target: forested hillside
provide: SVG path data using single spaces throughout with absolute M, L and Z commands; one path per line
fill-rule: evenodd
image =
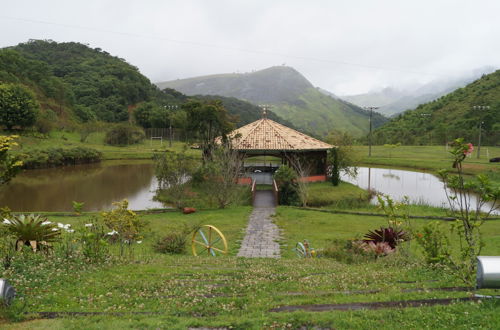
M 486 75 L 470 84 L 432 102 L 421 105 L 415 109 L 401 114 L 374 132 L 374 142 L 381 144 L 398 142 L 409 145 L 428 144 L 443 144 L 458 137 L 463 137 L 476 144 L 479 137 L 479 126 L 481 122 L 482 144 L 500 145 L 500 70 L 496 72 Z
M 233 97 L 246 100 L 255 104 L 268 104 L 272 105 L 271 109 L 278 115 L 305 131 L 320 136 L 324 136 L 332 130 L 337 130 L 347 132 L 355 136 L 364 136 L 368 131 L 369 126 L 368 122 L 369 112 L 352 104 L 348 103 L 325 94 L 316 88 L 301 74 L 293 68 L 284 66 L 277 66 L 254 72 L 241 74 L 226 74 L 214 75 L 157 83 L 160 88 L 169 87 L 180 91 L 188 95 L 222 95 L 228 97 Z M 373 122 L 375 127 L 379 126 L 385 122 L 386 118 L 377 113 L 373 113 Z
M 156 112 L 156 118 L 163 119 L 146 123 L 146 126 L 166 127 L 166 119 L 173 110 L 168 105 L 181 105 L 191 98 L 172 89 L 161 91 L 134 67 L 123 59 L 113 56 L 98 48 L 94 49 L 76 42 L 58 43 L 53 41 L 31 40 L 13 47 L 0 49 L 0 83 L 20 84 L 32 91 L 41 108 L 37 122 L 38 128 L 47 131 L 55 125 L 67 127 L 77 123 L 97 120 L 107 122 L 121 122 L 135 119 L 134 112 L 143 105 Z M 236 121 L 237 127 L 261 118 L 261 110 L 256 106 L 244 101 L 229 98 L 217 97 L 222 100 L 225 107 Z M 270 112 L 269 117 L 284 124 L 290 124 Z M 194 97 L 200 99 L 207 99 L 204 97 Z M 182 120 L 182 115 L 177 119 Z

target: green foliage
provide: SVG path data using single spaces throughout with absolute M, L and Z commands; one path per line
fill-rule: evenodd
M 81 230 L 78 230 L 76 235 L 81 248 L 81 252 L 85 259 L 91 262 L 97 263 L 105 261 L 109 256 L 109 245 L 107 241 L 107 230 L 102 220 L 95 216 L 93 216 L 84 226 Z
M 220 208 L 224 208 L 232 204 L 236 204 L 245 199 L 245 193 L 248 189 L 237 184 L 242 164 L 242 159 L 237 151 L 233 150 L 226 144 L 211 148 L 211 160 L 205 162 L 202 166 L 202 171 L 204 178 L 201 188 L 208 198 L 216 204 Z
M 422 249 L 425 259 L 428 264 L 446 264 L 449 262 L 450 252 L 450 244 L 443 224 L 438 221 L 432 221 L 422 227 L 422 230 L 414 235 L 418 244 Z
M 148 101 L 157 91 L 148 79 L 139 73 L 138 69 L 127 63 L 122 59 L 111 56 L 98 48 L 94 49 L 82 44 L 73 42 L 65 43 L 59 43 L 52 41 L 33 40 L 28 42 L 17 45 L 14 49 L 24 57 L 32 60 L 44 62 L 47 75 L 57 77 L 72 93 L 76 107 L 75 112 L 83 121 L 93 120 L 95 115 L 99 120 L 114 122 L 124 121 L 128 119 L 128 106 L 144 101 Z M 62 104 L 57 87 L 54 94 Z
M 183 105 L 183 110 L 185 110 L 187 115 L 187 130 L 189 133 L 190 140 L 199 143 L 203 153 L 204 160 L 210 159 L 212 151 L 215 147 L 215 139 L 220 136 L 224 141 L 228 133 L 232 131 L 234 127 L 230 117 L 220 101 L 219 100 L 202 102 L 198 101 L 191 101 Z
M 143 232 L 148 223 L 143 220 L 134 212 L 128 209 L 128 200 L 122 200 L 124 201 L 112 203 L 116 208 L 111 211 L 101 213 L 101 215 L 105 225 L 115 233 L 120 241 L 130 244 L 133 242 L 143 238 Z
M 99 162 L 102 158 L 102 153 L 92 148 L 79 147 L 69 149 L 57 148 L 39 149 L 33 150 L 28 153 L 19 155 L 23 163 L 23 168 L 28 169 L 43 168 L 82 164 Z
M 23 245 L 30 244 L 31 240 L 37 242 L 38 246 L 33 247 L 34 250 L 42 248 L 41 243 L 50 243 L 58 241 L 61 233 L 57 225 L 49 221 L 45 218 L 39 215 L 32 214 L 28 215 L 21 214 L 13 216 L 9 219 L 5 219 L 3 223 L 7 230 L 16 240 L 16 245 L 19 249 Z
M 374 258 L 369 254 L 363 246 L 363 242 L 360 240 L 352 240 L 334 239 L 329 242 L 325 248 L 319 251 L 319 255 L 327 258 L 331 258 L 343 263 L 348 264 L 364 263 Z
M 278 185 L 279 186 L 280 186 L 285 183 L 290 182 L 297 180 L 297 174 L 294 170 L 294 169 L 287 165 L 281 165 L 275 172 L 273 176 L 274 179 Z
M 349 131 L 356 136 L 361 136 L 367 133 L 369 112 L 351 104 L 326 95 L 312 85 L 307 79 L 294 69 L 286 66 L 277 66 L 255 72 L 242 74 L 224 74 L 213 76 L 177 80 L 157 84 L 162 88 L 167 87 L 174 88 L 188 95 L 203 94 L 214 94 L 228 96 L 246 100 L 256 104 L 266 103 L 272 105 L 272 110 L 275 114 L 304 131 L 323 136 L 333 129 Z M 373 113 L 373 120 L 375 127 L 385 122 L 386 118 L 379 114 Z M 230 101 L 224 104 L 229 108 Z
M 144 131 L 140 128 L 136 126 L 132 125 L 128 123 L 120 123 L 116 124 L 106 132 L 105 139 L 105 143 L 110 145 L 119 146 L 123 146 L 132 144 L 136 144 L 142 141 L 145 137 Z
M 388 123 L 373 132 L 373 138 L 376 144 L 393 144 L 399 142 L 405 145 L 414 145 L 445 144 L 460 136 L 470 141 L 477 141 L 479 134 L 479 123 L 482 122 L 482 145 L 499 145 L 500 137 L 500 70 L 493 73 L 486 75 L 470 84 L 436 100 L 425 104 L 419 105 L 416 109 L 407 111 L 391 119 Z M 475 110 L 474 105 L 489 105 L 490 109 Z
M 276 171 L 273 176 L 273 177 L 277 184 L 279 192 L 278 201 L 279 205 L 299 205 L 301 204 L 299 195 L 298 191 L 299 187 L 298 188 L 297 180 L 298 176 L 294 169 L 286 165 L 281 165 Z
M 0 84 L 0 125 L 6 126 L 7 130 L 11 130 L 14 128 L 24 129 L 35 124 L 39 108 L 38 104 L 30 90 L 18 84 Z
M 0 185 L 6 184 L 18 173 L 21 168 L 23 164 L 17 157 L 12 156 L 10 152 L 13 147 L 17 146 L 17 143 L 14 142 L 14 139 L 18 136 L 0 136 Z
M 457 221 L 453 228 L 458 236 L 460 244 L 460 255 L 457 259 L 450 258 L 450 263 L 452 267 L 462 278 L 467 283 L 472 282 L 476 269 L 476 259 L 479 255 L 484 245 L 480 228 L 492 212 L 500 207 L 500 187 L 493 187 L 486 176 L 482 175 L 477 176 L 477 182 L 466 181 L 463 172 L 463 163 L 467 156 L 472 153 L 473 147 L 471 143 L 464 143 L 463 139 L 459 138 L 452 143 L 450 152 L 453 157 L 452 164 L 452 168 L 456 169 L 456 175 L 450 175 L 448 171 L 444 169 L 439 172 L 441 178 L 444 183 L 444 188 L 450 208 Z M 472 194 L 476 193 L 476 206 L 472 205 Z M 491 206 L 486 206 L 488 201 Z
M 72 206 L 74 211 L 76 215 L 80 215 L 82 213 L 83 207 L 85 203 L 83 202 L 72 201 Z
M 340 173 L 339 162 L 340 164 L 339 157 L 339 153 L 337 148 L 332 148 L 331 152 L 332 164 L 331 181 L 333 186 L 338 186 L 340 182 Z
M 184 224 L 179 228 L 169 230 L 167 234 L 158 239 L 153 246 L 154 251 L 159 253 L 170 254 L 181 254 L 185 253 L 186 248 L 186 244 L 188 241 L 189 235 L 196 231 L 200 226 L 199 224 L 189 225 Z
M 187 191 L 185 184 L 195 171 L 196 161 L 192 158 L 186 155 L 185 150 L 181 153 L 167 152 L 160 154 L 155 154 L 154 158 L 155 162 L 155 174 L 158 181 L 158 188 L 161 189 L 168 190 L 169 196 L 174 202 L 176 207 L 180 208 L 184 207 Z
M 390 248 L 394 249 L 400 244 L 405 241 L 406 241 L 410 238 L 405 231 L 401 229 L 397 228 L 389 227 L 382 227 L 373 231 L 369 231 L 363 238 L 365 243 L 372 243 L 370 242 L 379 243 L 387 243 Z

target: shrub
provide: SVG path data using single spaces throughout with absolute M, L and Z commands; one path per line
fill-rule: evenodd
M 297 180 L 297 173 L 290 167 L 286 165 L 282 165 L 276 171 L 273 176 L 274 179 L 279 186 L 283 185 L 282 184 L 291 182 Z
M 336 239 L 331 241 L 329 245 L 323 250 L 319 251 L 319 255 L 325 257 L 334 259 L 340 262 L 350 264 L 354 263 L 365 262 L 370 259 L 369 253 L 363 248 L 363 242 L 360 240 L 346 240 Z
M 81 244 L 82 254 L 88 261 L 93 262 L 101 262 L 107 259 L 109 252 L 108 243 L 106 239 L 107 237 L 107 231 L 105 226 L 100 219 L 94 216 L 90 220 L 88 223 L 86 223 L 81 231 L 78 231 L 78 240 Z
M 201 226 L 198 224 L 190 226 L 184 225 L 182 229 L 173 231 L 169 233 L 165 236 L 157 240 L 153 247 L 155 251 L 159 253 L 172 254 L 181 254 L 185 252 L 186 244 L 189 237 L 187 237 Z
M 364 243 L 386 243 L 393 249 L 395 249 L 397 245 L 404 241 L 408 240 L 408 236 L 406 232 L 400 229 L 396 229 L 392 227 L 382 227 L 378 230 L 370 231 L 364 235 Z
M 43 150 L 34 150 L 27 154 L 23 154 L 21 158 L 23 162 L 23 168 L 28 169 L 42 168 L 81 164 L 99 162 L 102 158 L 102 153 L 92 148 L 78 147 L 69 149 L 57 148 L 50 148 Z
M 142 235 L 141 231 L 145 229 L 148 223 L 143 220 L 134 212 L 128 209 L 128 201 L 124 200 L 121 202 L 116 202 L 112 204 L 116 206 L 116 208 L 109 212 L 102 212 L 101 215 L 105 225 L 119 238 L 121 243 L 122 242 L 130 244 L 134 241 L 141 239 Z
M 172 232 L 161 238 L 154 244 L 154 249 L 156 252 L 170 254 L 181 254 L 185 252 L 186 243 L 187 241 L 187 237 L 184 233 L 180 232 Z
M 128 123 L 121 123 L 115 125 L 109 130 L 106 132 L 105 139 L 105 143 L 110 145 L 114 145 L 121 146 L 139 143 L 145 138 L 145 134 L 143 129 L 137 126 L 132 125 Z
M 279 205 L 300 205 L 299 188 L 297 182 L 297 173 L 290 167 L 286 165 L 281 165 L 278 169 L 274 174 L 273 177 L 277 184 L 279 188 Z
M 444 231 L 443 227 L 441 223 L 437 221 L 432 221 L 424 226 L 421 232 L 416 233 L 415 235 L 417 242 L 422 249 L 425 259 L 428 264 L 432 264 L 445 263 L 449 260 L 450 252 L 449 241 L 447 236 Z
M 16 239 L 16 247 L 20 251 L 25 244 L 32 247 L 34 251 L 44 247 L 48 247 L 50 243 L 57 241 L 60 237 L 60 231 L 57 225 L 38 215 L 31 214 L 27 216 L 23 215 L 17 215 L 10 218 L 12 219 L 4 219 L 3 224 L 7 229 L 7 231 Z

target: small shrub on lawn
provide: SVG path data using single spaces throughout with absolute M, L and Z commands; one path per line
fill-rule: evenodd
M 391 247 L 389 248 L 395 249 L 397 245 L 409 239 L 407 234 L 404 230 L 396 228 L 390 227 L 381 227 L 381 228 L 373 231 L 369 231 L 368 233 L 364 235 L 364 242 L 368 244 L 372 242 L 376 244 L 379 243 L 386 243 Z
M 438 221 L 432 221 L 424 226 L 421 231 L 415 234 L 417 242 L 422 249 L 425 259 L 428 264 L 445 264 L 449 260 L 450 254 L 450 250 L 449 241 L 442 224 Z
M 356 263 L 365 262 L 373 258 L 370 253 L 363 248 L 364 243 L 360 240 L 349 240 L 335 239 L 325 248 L 323 250 L 319 251 L 319 255 L 328 258 L 332 258 L 340 262 L 350 264 Z
M 181 230 L 175 230 L 160 238 L 156 242 L 153 247 L 155 251 L 159 253 L 172 254 L 180 254 L 185 253 L 186 245 L 189 238 L 189 235 L 199 228 L 200 225 L 196 225 L 190 226 L 185 225 Z
M 115 124 L 110 130 L 106 131 L 105 139 L 105 143 L 110 145 L 123 146 L 132 144 L 136 144 L 140 142 L 145 138 L 145 134 L 143 129 L 137 126 L 126 123 Z

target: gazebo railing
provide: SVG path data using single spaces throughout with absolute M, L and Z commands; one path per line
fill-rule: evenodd
M 276 206 L 278 205 L 279 197 L 279 192 L 277 184 L 275 180 L 273 178 L 273 191 L 275 200 L 275 204 Z

